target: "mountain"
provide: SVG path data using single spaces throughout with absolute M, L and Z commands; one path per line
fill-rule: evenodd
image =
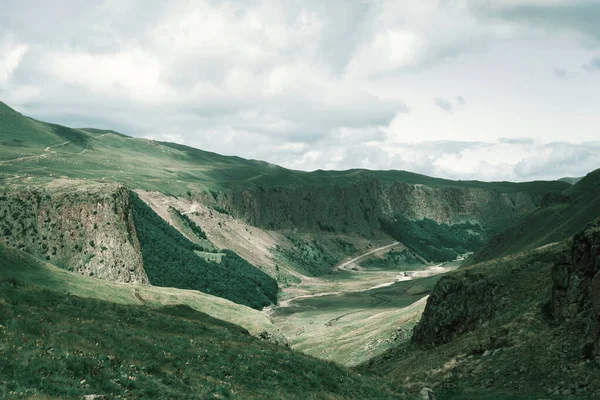
M 446 180 L 403 171 L 295 171 L 261 161 L 225 156 L 178 144 L 133 138 L 111 130 L 64 127 L 27 118 L 0 102 L 0 350 L 7 355 L 0 364 L 3 375 L 0 392 L 9 397 L 29 396 L 70 397 L 96 393 L 111 396 L 194 398 L 409 398 L 434 394 L 440 398 L 538 398 L 600 395 L 600 377 L 590 360 L 598 355 L 597 302 L 597 226 L 592 223 L 600 214 L 600 169 L 577 181 L 491 182 Z
M 0 178 L 5 183 L 45 183 L 58 177 L 65 177 L 123 184 L 130 189 L 153 191 L 178 197 L 187 196 L 204 203 L 210 203 L 253 225 L 269 229 L 296 229 L 356 232 L 365 235 L 381 230 L 380 219 L 390 220 L 397 214 L 410 219 L 428 218 L 440 223 L 477 222 L 494 231 L 513 223 L 523 213 L 539 206 L 545 193 L 565 190 L 571 185 L 558 181 L 514 183 L 504 182 L 454 181 L 429 177 L 404 171 L 376 171 L 360 170 L 307 172 L 290 170 L 264 162 L 220 155 L 177 144 L 132 138 L 115 132 L 87 128 L 73 129 L 40 122 L 23 116 L 2 104 L 4 112 L 0 113 L 1 140 L 0 145 Z
M 582 179 L 582 177 L 564 177 L 557 180 L 568 183 L 572 185 L 576 184 L 578 181 Z
M 600 216 L 600 168 L 588 174 L 571 187 L 561 193 L 553 193 L 546 196 L 540 207 L 528 213 L 517 223 L 490 239 L 486 246 L 468 261 L 472 264 L 520 252 L 563 240 L 574 235 L 585 228 L 586 224 Z
M 443 398 L 562 398 L 597 398 L 600 394 L 600 375 L 594 363 L 600 353 L 598 324 L 600 293 L 598 289 L 600 235 L 600 169 L 589 174 L 563 193 L 548 196 L 542 206 L 526 215 L 521 221 L 492 238 L 484 248 L 460 268 L 441 277 L 428 298 L 427 304 L 410 340 L 360 366 L 358 371 L 373 372 L 398 384 L 409 382 L 414 388 L 431 387 Z

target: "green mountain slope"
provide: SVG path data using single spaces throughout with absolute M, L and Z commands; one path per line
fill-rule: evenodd
M 366 363 L 357 369 L 363 372 L 374 372 L 397 385 L 403 384 L 409 392 L 418 392 L 424 387 L 432 387 L 438 399 L 528 399 L 595 399 L 600 395 L 600 373 L 595 362 L 584 357 L 585 334 L 592 331 L 579 317 L 561 325 L 552 316 L 553 266 L 569 246 L 567 242 L 547 248 L 458 269 L 441 278 L 430 296 L 421 321 L 414 331 L 413 339 Z
M 235 303 L 225 299 L 193 290 L 185 290 L 173 288 L 167 288 L 142 284 L 122 284 L 85 276 L 75 272 L 66 271 L 50 263 L 44 262 L 24 252 L 0 243 L 0 274 L 3 278 L 16 281 L 26 285 L 32 285 L 62 293 L 68 293 L 77 296 L 127 305 L 134 305 L 145 304 L 151 307 L 182 305 L 243 327 L 256 336 L 262 332 L 274 332 L 275 329 L 265 314 L 246 306 Z
M 296 353 L 286 348 L 254 338 L 240 327 L 214 318 L 185 306 L 158 306 L 121 304 L 67 294 L 60 290 L 60 276 L 56 276 L 56 291 L 24 282 L 15 271 L 37 267 L 28 256 L 22 258 L 8 250 L 4 250 L 0 262 L 0 355 L 0 396 L 4 398 L 81 398 L 85 395 L 95 394 L 113 398 L 163 398 L 208 399 L 236 398 L 259 399 L 270 398 L 327 399 L 399 398 L 400 394 L 381 380 L 364 377 L 337 366 Z
M 365 175 L 375 176 L 384 186 L 397 181 L 413 184 L 424 184 L 432 187 L 483 188 L 505 192 L 533 192 L 540 193 L 568 189 L 569 183 L 556 181 L 519 183 L 502 182 L 456 181 L 434 178 L 404 171 L 372 171 L 357 169 L 342 171 L 321 171 L 307 172 L 290 170 L 266 162 L 221 155 L 178 144 L 131 138 L 113 131 L 89 128 L 73 129 L 37 121 L 22 115 L 0 102 L 0 173 L 7 175 L 28 175 L 39 179 L 63 175 L 75 178 L 93 179 L 119 182 L 133 189 L 158 190 L 164 193 L 183 194 L 189 191 L 226 190 L 237 188 L 312 185 L 347 185 L 360 182 Z M 54 148 L 46 147 L 60 145 Z
M 481 250 L 468 260 L 469 265 L 505 256 L 563 240 L 575 234 L 585 228 L 588 223 L 600 216 L 600 168 L 590 173 L 567 190 L 560 196 L 548 196 L 548 200 L 540 207 L 534 210 L 525 216 L 516 224 L 495 236 Z

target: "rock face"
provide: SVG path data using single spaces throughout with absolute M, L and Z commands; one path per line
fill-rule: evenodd
M 310 186 L 247 189 L 233 192 L 225 201 L 225 207 L 233 212 L 236 217 L 243 219 L 253 225 L 269 229 L 301 229 L 344 232 L 343 231 L 368 233 L 379 227 L 379 204 L 382 191 L 381 185 L 377 179 L 366 177 L 356 184 L 340 186 L 336 185 Z
M 0 193 L 0 241 L 65 268 L 87 275 L 116 282 L 148 283 L 148 279 L 144 271 L 142 258 L 129 203 L 128 191 L 120 185 L 100 184 L 64 183 L 59 186 L 36 188 L 13 188 Z
M 399 213 L 410 219 L 419 219 L 428 218 L 440 223 L 452 223 L 468 221 L 476 221 L 485 226 L 493 228 L 497 225 L 505 224 L 520 216 L 524 212 L 529 211 L 539 206 L 543 198 L 543 194 L 522 192 L 508 193 L 499 192 L 494 190 L 478 188 L 440 188 L 396 182 L 385 189 L 383 196 L 384 202 L 383 213 Z
M 560 321 L 576 319 L 583 319 L 586 323 L 585 342 L 584 351 L 586 356 L 591 358 L 600 356 L 600 222 L 598 220 L 583 232 L 575 236 L 569 254 L 557 261 L 553 269 L 553 289 L 552 302 L 554 317 Z
M 483 274 L 471 271 L 464 273 L 458 273 L 442 277 L 435 287 L 429 298 L 421 320 L 418 325 L 414 328 L 413 341 L 425 347 L 429 347 L 452 341 L 456 337 L 462 334 L 473 330 L 482 323 L 491 319 L 495 312 L 495 306 L 498 302 L 496 296 L 498 285 L 492 282 Z
M 385 187 L 375 176 L 365 175 L 354 184 L 341 185 L 329 184 L 325 185 L 267 188 L 256 188 L 234 191 L 226 196 L 219 196 L 217 202 L 224 208 L 232 212 L 234 216 L 256 226 L 269 229 L 289 229 L 316 230 L 359 233 L 367 235 L 380 228 L 379 219 L 388 217 L 398 214 L 410 219 L 429 218 L 439 223 L 478 222 L 488 228 L 493 228 L 511 223 L 524 213 L 532 210 L 541 204 L 544 195 L 540 193 L 521 192 L 505 193 L 490 189 L 472 188 L 439 188 L 422 185 L 397 182 Z

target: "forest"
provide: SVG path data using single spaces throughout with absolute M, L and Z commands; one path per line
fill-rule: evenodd
M 444 262 L 456 259 L 459 255 L 475 251 L 482 247 L 487 238 L 487 233 L 480 225 L 466 222 L 449 225 L 444 223 L 440 224 L 430 219 L 412 220 L 397 214 L 393 220 L 380 220 L 383 229 L 388 235 L 401 242 L 420 256 L 431 262 Z
M 133 192 L 130 193 L 135 225 L 140 243 L 145 270 L 152 285 L 197 290 L 220 297 L 257 309 L 277 302 L 278 285 L 274 279 L 230 250 L 222 250 L 223 256 L 220 263 L 206 260 L 193 251 L 203 251 L 200 246 L 190 241 L 160 217 Z

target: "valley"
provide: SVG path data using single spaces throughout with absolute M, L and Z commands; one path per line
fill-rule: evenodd
M 457 268 L 460 263 L 455 261 L 441 265 L 423 266 L 416 270 L 401 268 L 402 272 L 398 270 L 366 270 L 361 268 L 359 262 L 366 259 L 371 255 L 398 246 L 398 241 L 368 252 L 338 265 L 339 272 L 324 281 L 301 284 L 294 288 L 286 288 L 282 292 L 278 306 L 265 309 L 274 325 L 287 337 L 291 347 L 307 354 L 348 366 L 357 365 L 396 346 L 401 342 L 409 340 L 411 331 L 419 320 L 429 294 L 442 274 Z M 302 292 L 312 293 L 298 295 Z
M 305 398 L 309 399 L 418 398 L 428 388 L 440 399 L 494 398 L 591 398 L 600 394 L 598 301 L 600 170 L 571 181 L 500 182 L 452 181 L 401 171 L 294 171 L 264 162 L 220 155 L 172 143 L 133 138 L 113 131 L 68 128 L 30 119 L 0 102 L 0 373 L 0 395 L 9 398 L 66 398 L 98 393 L 111 398 Z

